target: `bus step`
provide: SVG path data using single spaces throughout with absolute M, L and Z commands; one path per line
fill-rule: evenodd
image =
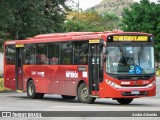
M 99 96 L 91 95 L 88 96 L 92 97 L 99 98 Z
M 16 92 L 21 93 L 24 91 L 22 90 L 16 90 Z

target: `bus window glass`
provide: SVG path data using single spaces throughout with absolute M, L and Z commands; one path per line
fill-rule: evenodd
M 24 64 L 35 64 L 36 58 L 35 49 L 36 51 L 35 44 L 27 44 L 27 46 L 26 44 L 23 52 L 24 54 L 23 53 L 24 57 Z
M 42 44 L 37 44 L 36 47 L 36 64 L 48 64 L 49 62 L 49 60 L 47 54 L 47 44 L 44 44 L 40 43 Z
M 7 65 L 12 64 L 10 65 L 15 64 L 15 46 L 11 45 L 7 46 L 6 47 L 6 64 L 9 64 Z
M 154 62 L 153 47 L 151 46 L 146 46 L 140 45 L 142 46 L 108 46 L 106 50 L 107 57 L 106 62 L 106 69 L 108 73 L 119 74 L 143 74 L 154 73 Z
M 74 61 L 73 59 L 74 64 L 87 64 L 88 62 L 88 42 L 86 41 L 76 41 L 78 42 L 74 42 L 73 46 L 74 44 L 73 51 L 73 57 Z
M 48 52 L 49 64 L 58 64 L 59 62 L 58 63 L 59 59 L 59 44 L 57 43 L 52 43 L 48 44 Z
M 60 47 L 60 53 L 61 51 L 60 56 L 61 56 L 60 61 L 61 64 L 72 64 L 72 42 L 66 42 L 64 43 L 59 43 Z

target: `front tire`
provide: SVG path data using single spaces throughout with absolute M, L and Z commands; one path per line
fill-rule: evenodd
M 130 104 L 133 100 L 133 98 L 118 98 L 117 101 L 121 104 Z
M 77 97 L 75 96 L 71 96 L 65 95 L 61 95 L 63 99 L 75 99 Z
M 44 95 L 43 93 L 36 93 L 35 85 L 34 84 L 33 80 L 30 80 L 27 85 L 27 95 L 29 98 L 36 99 L 38 98 L 41 99 L 45 96 Z
M 87 87 L 85 83 L 83 83 L 79 86 L 78 91 L 78 101 L 79 101 L 83 103 L 88 103 L 89 104 L 94 102 L 96 98 L 92 97 L 89 96 L 89 93 Z

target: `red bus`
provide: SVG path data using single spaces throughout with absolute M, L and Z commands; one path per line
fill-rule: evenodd
M 86 103 L 93 103 L 96 98 L 111 98 L 118 101 L 121 104 L 128 104 L 132 102 L 134 98 L 155 96 L 156 92 L 156 78 L 155 74 L 154 51 L 153 45 L 154 45 L 153 35 L 139 32 L 110 31 L 112 32 L 81 32 L 59 33 L 37 35 L 35 37 L 24 40 L 6 41 L 4 44 L 4 83 L 5 87 L 15 90 L 27 91 L 27 96 L 34 99 L 37 98 L 43 98 L 44 94 L 59 94 L 65 99 L 73 99 L 77 97 L 79 102 Z

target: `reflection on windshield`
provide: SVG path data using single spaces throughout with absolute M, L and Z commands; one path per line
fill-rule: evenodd
M 108 73 L 119 74 L 141 74 L 154 73 L 154 56 L 153 47 L 151 46 L 116 46 L 108 46 L 106 49 L 106 58 L 107 56 L 106 63 L 106 70 Z

